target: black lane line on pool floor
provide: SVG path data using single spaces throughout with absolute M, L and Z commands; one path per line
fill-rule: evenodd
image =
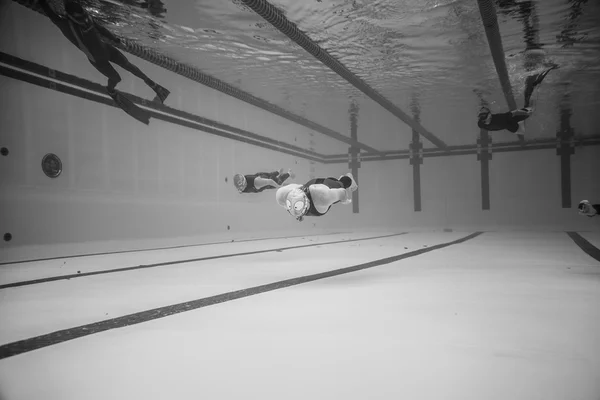
M 401 233 L 397 233 L 364 238 L 342 240 L 309 244 L 305 245 L 290 246 L 281 248 L 270 249 L 238 253 L 226 254 L 204 257 L 151 264 L 145 264 L 129 267 L 118 268 L 106 270 L 66 275 L 56 276 L 16 282 L 0 285 L 0 290 L 4 289 L 45 283 L 62 280 L 67 280 L 98 275 L 125 272 L 135 270 L 146 269 L 187 263 L 242 256 L 273 252 L 279 252 L 287 250 L 291 250 L 317 246 L 379 239 L 397 236 L 407 234 L 406 231 Z
M 108 255 L 141 252 L 176 249 L 192 247 L 199 247 L 213 245 L 232 243 L 237 243 L 257 241 L 274 240 L 306 237 L 319 236 L 328 236 L 332 235 L 352 233 L 353 232 L 332 232 L 329 233 L 301 235 L 278 237 L 257 238 L 249 239 L 243 239 L 237 240 L 233 239 L 215 242 L 199 243 L 194 244 L 170 246 L 140 249 L 136 250 L 130 250 L 112 251 L 93 253 L 89 253 L 77 255 L 60 256 L 25 260 L 20 260 L 9 262 L 0 262 L 0 266 L 46 261 L 63 259 L 82 258 L 87 257 Z
M 359 271 L 391 263 L 457 244 L 465 242 L 482 234 L 482 232 L 476 232 L 460 239 L 426 248 L 353 266 L 316 274 L 299 277 L 263 285 L 222 294 L 136 313 L 112 319 L 63 330 L 7 344 L 0 347 L 0 359 L 3 359 L 90 335 L 110 330 L 138 324 L 205 307 L 293 286 L 327 278 Z
M 584 238 L 577 232 L 567 232 L 568 236 L 586 253 L 600 263 L 600 250 Z

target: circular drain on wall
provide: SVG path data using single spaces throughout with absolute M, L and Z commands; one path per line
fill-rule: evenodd
M 52 153 L 48 153 L 43 157 L 41 165 L 42 165 L 42 169 L 46 176 L 52 178 L 56 178 L 61 174 L 62 170 L 62 163 L 59 157 Z

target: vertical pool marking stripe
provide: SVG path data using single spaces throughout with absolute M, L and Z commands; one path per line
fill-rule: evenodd
M 350 118 L 350 126 L 351 138 L 356 141 L 358 141 L 358 118 L 359 108 L 356 103 L 352 103 L 349 110 Z M 358 176 L 358 169 L 360 166 L 360 149 L 353 146 L 349 148 L 350 154 L 350 164 L 351 172 L 356 180 L 357 184 L 359 179 Z M 353 213 L 359 213 L 359 189 L 352 193 L 352 203 Z
M 560 131 L 556 134 L 557 140 L 557 148 L 556 153 L 560 158 L 560 164 L 561 198 L 562 208 L 571 208 L 572 204 L 571 192 L 571 157 L 575 152 L 572 141 L 574 133 L 570 123 L 571 111 L 568 106 L 561 109 L 560 126 Z
M 567 235 L 586 253 L 600 263 L 600 250 L 584 238 L 577 232 L 567 232 Z
M 480 162 L 481 180 L 481 192 L 482 210 L 490 210 L 490 187 L 489 166 L 489 162 L 492 158 L 491 149 L 491 138 L 488 131 L 481 129 L 479 138 L 477 139 L 478 153 L 477 157 Z

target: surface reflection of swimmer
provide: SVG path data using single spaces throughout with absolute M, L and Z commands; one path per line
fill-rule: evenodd
M 259 172 L 255 174 L 249 175 L 238 174 L 234 175 L 233 180 L 234 185 L 240 193 L 258 193 L 268 189 L 274 189 L 279 188 L 289 177 L 294 178 L 294 175 L 290 169 L 287 173 L 283 173 L 283 169 L 279 169 L 281 170 L 268 173 L 266 172 Z
M 514 17 L 523 24 L 524 39 L 526 46 L 526 50 L 541 49 L 542 47 L 539 38 L 539 20 L 536 2 L 529 0 L 497 0 L 498 11 L 506 15 L 512 16 Z
M 342 176 L 338 179 L 334 178 L 318 178 L 310 180 L 305 185 L 293 184 L 287 185 L 277 190 L 276 199 L 279 205 L 283 207 L 294 217 L 301 222 L 305 216 L 321 216 L 326 214 L 335 203 L 350 204 L 352 200 L 352 193 L 359 188 L 351 173 Z
M 569 14 L 566 18 L 566 24 L 562 29 L 560 34 L 556 36 L 558 43 L 563 43 L 562 47 L 567 47 L 572 46 L 576 43 L 581 41 L 588 37 L 588 33 L 581 33 L 577 31 L 577 26 L 579 18 L 583 14 L 585 6 L 588 0 L 568 0 L 569 6 L 571 10 Z
M 594 204 L 592 205 L 588 200 L 584 200 L 579 203 L 578 207 L 578 211 L 580 215 L 588 216 L 589 217 L 593 217 L 600 214 L 600 204 Z
M 54 12 L 45 0 L 38 0 L 38 3 L 49 18 L 62 32 L 64 36 L 85 54 L 90 62 L 97 70 L 108 78 L 107 92 L 123 110 L 135 118 L 147 124 L 149 123 L 149 114 L 136 106 L 127 98 L 115 90 L 116 86 L 122 79 L 111 63 L 118 65 L 144 81 L 156 94 L 155 101 L 164 102 L 170 92 L 153 81 L 136 66 L 129 62 L 125 56 L 114 46 L 103 41 L 102 36 L 116 43 L 120 43 L 120 39 L 113 34 L 107 29 L 96 23 L 83 8 L 80 4 L 70 0 L 65 1 L 65 18 Z
M 520 129 L 519 124 L 524 121 L 532 115 L 534 109 L 530 106 L 531 101 L 531 97 L 536 86 L 542 83 L 543 80 L 551 70 L 558 67 L 554 66 L 539 74 L 532 75 L 527 77 L 524 98 L 524 107 L 520 109 L 500 114 L 492 114 L 489 108 L 484 106 L 480 110 L 478 114 L 478 126 L 482 129 L 489 131 L 496 131 L 507 130 L 513 133 L 517 133 Z

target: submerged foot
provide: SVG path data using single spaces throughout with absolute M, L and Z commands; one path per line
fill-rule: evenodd
M 534 80 L 533 84 L 534 86 L 539 84 L 542 83 L 542 82 L 548 73 L 554 69 L 558 69 L 558 65 L 556 64 L 552 64 L 551 66 L 541 73 L 533 76 L 531 77 L 535 79 Z
M 156 85 L 153 89 L 156 93 L 156 98 L 155 96 L 154 101 L 158 102 L 163 103 L 169 95 L 170 91 L 163 87 L 157 84 Z

